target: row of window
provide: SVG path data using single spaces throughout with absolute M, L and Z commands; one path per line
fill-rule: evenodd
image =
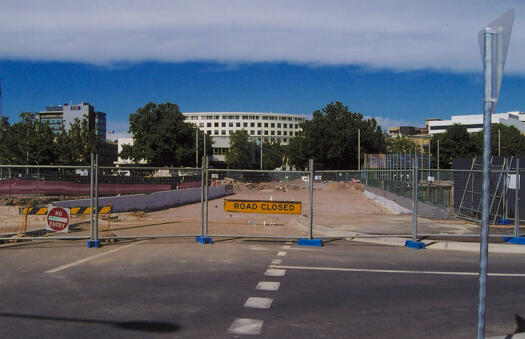
M 275 136 L 273 135 L 282 136 L 280 135 L 287 136 L 293 136 L 298 134 L 298 132 L 290 131 L 288 134 L 288 131 L 271 131 L 265 130 L 264 133 L 261 133 L 261 130 L 253 131 L 255 130 L 246 131 L 252 136 L 256 135 L 260 136 L 261 135 L 270 135 Z M 219 130 L 214 130 L 213 135 L 231 135 L 235 131 L 231 130 Z M 209 130 L 205 132 L 209 135 L 212 135 L 213 132 Z
M 293 128 L 297 129 L 299 128 L 299 124 L 277 123 L 264 123 L 264 129 L 265 128 L 288 128 L 293 129 Z M 227 122 L 222 122 L 221 124 L 220 122 L 220 127 L 227 127 L 226 123 Z M 248 127 L 248 123 L 244 122 L 242 125 L 243 129 Z M 212 127 L 212 123 L 208 122 L 207 124 L 206 122 L 206 127 L 210 128 Z M 237 122 L 236 124 L 235 122 L 235 127 L 241 128 L 241 123 Z M 257 128 L 262 128 L 263 124 L 263 123 L 257 123 Z M 229 122 L 228 127 L 234 127 L 234 122 Z M 255 127 L 255 123 L 251 122 L 253 123 L 249 123 L 249 126 L 250 127 L 254 128 Z M 219 127 L 219 123 L 215 122 L 214 124 L 213 122 L 213 127 Z M 199 127 L 203 128 L 204 127 L 204 123 L 199 123 Z
M 201 115 L 191 115 L 186 117 L 189 120 L 200 120 L 198 119 L 207 120 L 217 120 L 221 118 L 227 120 L 236 120 L 241 119 L 241 115 L 205 115 L 207 116 Z M 262 115 L 260 120 L 270 120 L 293 121 L 304 121 L 304 118 L 297 117 L 275 116 L 270 116 Z M 260 115 L 242 115 L 242 120 L 259 120 Z

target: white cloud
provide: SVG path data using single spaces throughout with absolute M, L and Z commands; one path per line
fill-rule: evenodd
M 374 117 L 378 124 L 379 125 L 380 125 L 383 130 L 387 130 L 389 127 L 400 126 L 412 126 L 421 127 L 420 124 L 403 119 L 392 119 L 387 117 L 377 116 L 378 117 Z M 372 118 L 373 117 L 366 116 L 363 118 L 368 119 Z
M 283 1 L 255 1 L 233 0 L 226 1 L 116 0 L 73 1 L 67 0 L 42 1 L 38 0 L 3 0 L 0 5 L 0 58 L 19 60 L 73 61 L 104 65 L 122 62 L 161 61 L 173 62 L 194 61 L 215 61 L 228 64 L 281 61 L 305 64 L 350 64 L 373 68 L 404 70 L 432 68 L 456 71 L 481 71 L 481 60 L 477 43 L 477 34 L 482 27 L 510 8 L 516 8 L 516 21 L 510 46 L 507 70 L 516 73 L 525 73 L 525 2 L 508 0 L 494 1 L 464 0 L 417 1 L 413 0 L 382 0 L 370 1 L 346 0 L 309 1 L 305 0 Z

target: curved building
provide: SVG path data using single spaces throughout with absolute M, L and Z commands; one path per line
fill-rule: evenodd
M 186 116 L 186 121 L 195 125 L 201 130 L 213 137 L 214 142 L 213 149 L 214 155 L 217 160 L 222 160 L 229 147 L 229 136 L 235 131 L 244 129 L 251 138 L 258 140 L 263 139 L 270 142 L 274 141 L 284 145 L 288 144 L 290 139 L 296 135 L 300 130 L 300 123 L 306 119 L 305 115 L 294 114 L 272 113 L 242 112 L 194 112 L 190 113 L 182 113 Z

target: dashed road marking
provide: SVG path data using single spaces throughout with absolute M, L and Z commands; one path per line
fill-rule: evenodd
M 277 254 L 277 256 L 286 256 L 287 252 L 285 251 L 279 251 Z
M 280 282 L 270 282 L 262 281 L 258 283 L 256 287 L 257 290 L 276 291 L 278 290 L 280 286 Z
M 286 270 L 284 269 L 272 268 L 270 268 L 266 270 L 264 274 L 266 276 L 284 276 L 286 272 Z
M 290 241 L 286 241 L 285 244 L 290 245 L 294 243 Z
M 144 241 L 141 241 L 134 243 L 123 246 L 101 253 L 82 259 L 63 265 L 56 267 L 56 268 L 45 271 L 44 273 L 55 273 L 84 263 L 103 256 L 116 252 L 143 242 Z
M 273 259 L 271 263 L 273 265 L 278 265 L 282 264 L 282 259 Z
M 234 334 L 247 335 L 259 335 L 261 331 L 264 320 L 241 318 L 236 318 L 227 332 Z
M 292 247 L 289 245 L 284 245 L 283 244 L 282 249 L 289 249 Z
M 357 272 L 382 273 L 407 274 L 422 274 L 445 275 L 454 275 L 473 276 L 477 276 L 480 274 L 477 272 L 464 272 L 432 271 L 402 270 L 371 269 L 349 268 L 320 267 L 293 266 L 271 265 L 267 271 L 274 269 L 285 269 L 308 270 L 330 271 Z M 521 273 L 488 273 L 488 276 L 501 277 L 525 277 L 525 274 Z
M 246 302 L 245 301 L 244 307 L 249 308 L 268 309 L 270 308 L 273 301 L 274 300 L 270 298 L 256 297 L 249 297 Z

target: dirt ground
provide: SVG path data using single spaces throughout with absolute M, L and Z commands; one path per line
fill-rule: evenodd
M 234 185 L 235 194 L 221 199 L 210 200 L 208 204 L 208 235 L 251 236 L 279 236 L 300 237 L 308 235 L 310 208 L 308 183 L 299 180 L 288 183 L 269 183 L 259 184 L 228 182 Z M 342 182 L 320 182 L 314 184 L 314 234 L 320 236 L 350 236 L 361 233 L 374 234 L 409 234 L 412 230 L 412 214 L 396 214 L 363 194 L 364 186 L 358 183 Z M 141 212 L 115 213 L 109 219 L 100 215 L 99 224 L 99 236 L 149 236 L 196 235 L 201 233 L 201 202 L 148 213 Z M 224 199 L 236 199 L 301 202 L 301 215 L 258 214 L 224 212 Z M 420 232 L 465 234 L 476 232 L 478 226 L 462 221 L 444 221 L 419 218 Z M 0 233 L 18 232 L 25 218 L 17 213 L 19 206 L 0 206 L 0 216 L 2 220 L 0 227 Z M 69 235 L 89 235 L 89 215 L 72 216 Z M 45 216 L 28 216 L 27 231 L 43 229 L 45 225 Z

